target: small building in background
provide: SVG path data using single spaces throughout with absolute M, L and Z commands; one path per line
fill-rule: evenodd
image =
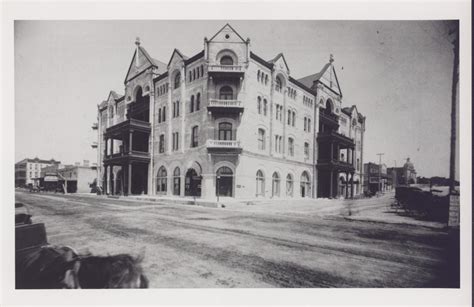
M 380 191 L 384 192 L 390 190 L 392 187 L 392 180 L 389 180 L 389 177 L 387 173 L 387 166 L 384 164 L 378 164 L 370 162 L 364 164 L 364 192 L 373 194 Z
M 60 164 L 46 167 L 41 170 L 40 186 L 46 191 L 57 191 L 58 189 L 62 191 L 66 188 L 68 193 L 88 193 L 92 192 L 91 186 L 96 178 L 96 169 L 94 166 L 90 166 L 88 160 L 84 160 L 83 165 L 79 162 L 75 162 L 74 165 L 62 165 Z
M 394 187 L 403 186 L 417 183 L 417 174 L 414 165 L 408 157 L 407 160 L 403 167 L 398 167 L 388 168 L 387 171 L 388 175 L 392 181 Z
M 41 169 L 48 166 L 56 166 L 60 164 L 60 162 L 53 159 L 47 160 L 36 157 L 34 158 L 26 158 L 20 161 L 15 164 L 15 187 L 25 187 L 29 185 L 33 185 L 38 182 L 38 181 L 41 176 Z

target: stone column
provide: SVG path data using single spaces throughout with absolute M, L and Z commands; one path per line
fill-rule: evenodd
M 127 191 L 128 189 L 127 194 L 130 195 L 131 195 L 132 176 L 132 165 L 130 161 L 128 164 L 128 170 L 127 174 L 128 184 Z
M 133 130 L 130 130 L 129 133 L 129 149 L 128 151 L 130 155 L 132 153 L 133 143 Z
M 345 182 L 346 180 L 345 189 L 345 196 L 346 200 L 348 198 L 349 178 L 349 174 L 350 173 L 346 172 L 346 178 Z

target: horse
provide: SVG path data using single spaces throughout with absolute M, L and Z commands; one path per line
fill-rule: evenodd
M 88 254 L 81 255 L 71 248 L 66 246 L 44 246 L 39 249 L 33 250 L 28 252 L 17 259 L 16 266 L 16 289 L 82 289 L 127 288 L 148 288 L 149 282 L 142 269 L 141 264 L 143 257 L 134 257 L 128 254 L 123 254 L 103 256 L 96 256 Z

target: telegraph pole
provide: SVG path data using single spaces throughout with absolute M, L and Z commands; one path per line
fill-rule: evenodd
M 382 162 L 382 156 L 385 154 L 383 153 L 377 153 L 377 154 L 379 157 L 379 178 L 378 182 L 379 188 L 379 192 L 381 192 L 381 171 L 382 165 L 381 160 Z
M 456 144 L 456 128 L 457 124 L 456 117 L 456 112 L 457 90 L 459 75 L 459 23 L 456 23 L 454 27 L 449 32 L 449 34 L 454 34 L 453 48 L 454 56 L 453 70 L 452 89 L 451 112 L 451 129 L 450 152 L 450 195 L 455 191 L 455 178 Z

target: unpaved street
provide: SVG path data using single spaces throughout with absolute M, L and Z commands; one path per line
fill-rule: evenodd
M 143 266 L 153 288 L 236 287 L 242 288 L 263 287 L 456 287 L 456 273 L 447 262 L 454 242 L 443 229 L 413 225 L 348 219 L 343 214 L 333 213 L 321 215 L 309 214 L 291 214 L 259 208 L 251 209 L 234 207 L 216 208 L 182 205 L 164 205 L 151 202 L 125 201 L 107 198 L 76 195 L 35 194 L 24 192 L 16 192 L 16 201 L 25 203 L 32 215 L 34 222 L 45 222 L 49 244 L 68 245 L 81 252 L 89 251 L 95 254 L 130 253 L 134 255 L 145 254 Z M 351 210 L 356 211 L 364 206 L 364 200 L 351 202 Z

